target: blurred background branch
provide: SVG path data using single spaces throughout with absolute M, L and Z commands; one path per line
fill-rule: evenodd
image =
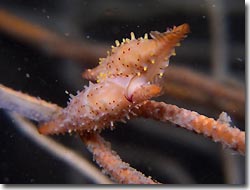
M 54 32 L 50 31 L 35 24 L 30 23 L 25 20 L 13 15 L 10 13 L 0 8 L 0 30 L 13 37 L 35 46 L 35 47 L 40 48 L 50 54 L 80 62 L 96 63 L 98 61 L 97 57 L 99 57 L 106 49 L 106 47 L 102 47 L 99 45 L 95 45 L 87 42 L 83 43 L 79 43 L 79 42 L 67 39 L 64 37 L 60 36 Z

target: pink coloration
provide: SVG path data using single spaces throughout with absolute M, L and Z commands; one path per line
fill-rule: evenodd
M 111 150 L 110 143 L 105 141 L 100 135 L 96 134 L 87 134 L 89 135 L 83 134 L 85 135 L 80 136 L 87 146 L 90 152 L 92 152 L 94 159 L 98 164 L 98 165 L 104 169 L 105 174 L 108 174 L 113 177 L 111 178 L 115 181 L 121 184 L 157 184 L 159 183 L 151 179 L 151 177 L 147 177 L 145 176 L 140 172 L 131 167 L 126 163 L 122 161 L 115 151 Z
M 148 101 L 144 101 L 140 106 L 140 108 L 133 111 L 140 116 L 147 117 L 162 121 L 169 121 L 182 127 L 200 134 L 210 137 L 216 142 L 220 142 L 227 147 L 236 150 L 242 154 L 245 154 L 245 132 L 241 131 L 235 127 L 231 127 L 228 122 L 231 119 L 226 115 L 221 115 L 219 121 L 207 117 L 203 115 L 201 115 L 196 112 L 180 108 L 174 105 L 167 104 L 163 102 Z M 225 120 L 225 116 L 226 118 L 226 123 Z M 220 120 L 223 119 L 223 122 Z
M 175 55 L 175 46 L 179 46 L 180 40 L 184 38 L 189 31 L 189 26 L 186 24 L 184 24 L 179 26 L 165 32 L 161 33 L 156 31 L 151 31 L 150 36 L 154 39 L 148 39 L 147 35 L 143 38 L 135 39 L 134 35 L 135 34 L 131 33 L 131 39 L 123 39 L 123 42 L 120 44 L 117 40 L 116 43 L 117 47 L 112 46 L 111 55 L 109 52 L 107 58 L 102 58 L 99 63 L 100 65 L 93 69 L 88 69 L 83 75 L 86 79 L 101 81 L 111 77 L 122 76 L 128 77 L 131 76 L 145 77 L 147 81 L 153 82 L 153 79 L 162 73 L 164 73 L 165 69 L 168 65 L 169 59 L 171 55 Z
M 123 120 L 129 115 L 131 110 L 138 104 L 155 96 L 159 95 L 161 90 L 159 82 L 168 64 L 170 55 L 175 55 L 174 47 L 178 45 L 179 41 L 184 38 L 189 31 L 189 25 L 185 24 L 163 33 L 155 32 L 149 33 L 153 39 L 148 39 L 147 35 L 143 38 L 135 39 L 134 34 L 131 32 L 131 40 L 125 38 L 122 43 L 116 42 L 116 47 L 112 47 L 112 53 L 106 58 L 100 60 L 100 65 L 95 68 L 84 73 L 85 77 L 91 80 L 96 80 L 97 83 L 90 83 L 88 87 L 70 100 L 69 104 L 62 112 L 55 116 L 52 121 L 42 124 L 39 130 L 41 134 L 55 134 L 76 131 L 80 132 L 85 131 L 89 132 L 99 130 L 109 126 L 113 127 L 113 122 Z

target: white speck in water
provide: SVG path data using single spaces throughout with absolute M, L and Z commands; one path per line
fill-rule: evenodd
M 66 94 L 70 94 L 69 93 L 66 89 L 65 92 Z
M 137 3 L 139 4 L 136 6 L 141 7 L 144 5 L 142 3 Z
M 63 34 L 68 37 L 68 36 L 71 34 L 67 32 L 65 33 Z
M 140 25 L 137 25 L 137 28 L 140 28 Z
M 8 177 L 4 177 L 4 183 L 9 183 L 10 179 Z
M 17 70 L 20 71 L 21 71 L 21 67 L 18 67 Z
M 35 181 L 35 179 L 31 178 L 30 181 L 32 183 L 36 182 Z
M 49 15 L 45 16 L 48 18 L 46 19 L 50 19 L 50 16 Z
M 90 39 L 90 36 L 88 35 L 85 36 L 87 37 L 85 38 Z
M 204 19 L 207 17 L 204 15 L 201 17 Z
M 238 57 L 236 60 L 240 62 L 243 62 L 243 59 Z
M 216 7 L 214 3 L 212 6 L 212 7 Z
M 24 57 L 24 61 L 27 62 L 29 61 L 29 58 L 28 57 Z
M 26 78 L 30 78 L 30 74 L 28 73 L 26 73 L 26 76 L 25 74 Z

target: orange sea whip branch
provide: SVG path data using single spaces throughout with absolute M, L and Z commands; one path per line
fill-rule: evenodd
M 244 106 L 245 108 L 245 90 L 237 85 L 233 87 L 217 81 L 210 77 L 198 72 L 195 72 L 187 68 L 183 67 L 179 67 L 172 65 L 166 70 L 166 74 L 165 76 L 166 82 L 162 87 L 164 92 L 169 96 L 174 97 L 178 99 L 183 99 L 187 101 L 191 99 L 193 101 L 197 103 L 208 104 L 208 106 L 212 106 L 215 108 L 223 110 L 227 112 L 231 115 L 240 119 L 244 119 L 245 115 Z M 198 93 L 192 93 L 196 89 L 200 89 L 195 91 Z
M 146 177 L 140 172 L 130 167 L 128 163 L 123 162 L 120 158 L 115 152 L 110 149 L 110 144 L 103 139 L 99 134 L 84 134 L 86 135 L 81 135 L 81 137 L 82 141 L 86 144 L 89 150 L 94 156 L 95 161 L 103 168 L 105 173 L 109 174 L 116 182 L 123 184 L 157 184 L 157 182 L 153 181 L 150 177 Z
M 89 149 L 94 154 L 96 161 L 98 161 L 105 170 L 110 174 L 112 178 L 120 182 L 141 183 L 146 183 L 150 184 L 156 183 L 151 179 L 146 177 L 140 172 L 131 167 L 126 163 L 121 160 L 121 158 L 112 151 L 105 140 L 98 134 L 91 134 L 87 135 L 81 135 L 81 139 L 85 142 Z M 14 112 L 16 112 L 30 119 L 38 121 L 46 121 L 62 108 L 55 104 L 49 103 L 45 101 L 11 89 L 0 84 L 0 108 Z M 103 154 L 106 157 L 101 157 L 102 151 L 104 151 Z M 125 166 L 124 171 L 120 166 Z M 118 163 L 118 166 L 113 164 Z M 111 170 L 112 168 L 118 170 Z M 38 115 L 39 117 L 35 116 Z
M 142 116 L 147 117 L 162 121 L 169 121 L 180 126 L 189 130 L 193 130 L 197 133 L 210 137 L 216 142 L 221 142 L 222 144 L 243 154 L 245 153 L 245 132 L 241 131 L 235 127 L 230 127 L 228 123 L 223 123 L 199 114 L 196 112 L 177 107 L 177 106 L 164 103 L 165 102 L 145 101 L 139 109 L 133 111 Z

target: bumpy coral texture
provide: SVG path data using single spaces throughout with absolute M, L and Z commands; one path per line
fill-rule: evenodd
M 71 98 L 67 107 L 60 113 L 54 116 L 53 120 L 42 124 L 38 131 L 43 134 L 57 134 L 74 131 L 83 132 L 90 132 L 102 129 L 109 126 L 112 128 L 114 125 L 114 121 L 124 121 L 129 118 L 132 109 L 142 102 L 160 94 L 161 88 L 160 82 L 167 66 L 171 55 L 175 55 L 175 46 L 179 46 L 179 42 L 184 38 L 189 31 L 189 25 L 184 24 L 162 33 L 153 30 L 149 35 L 153 38 L 149 40 L 147 34 L 140 38 L 136 39 L 134 33 L 131 32 L 131 39 L 123 39 L 121 43 L 116 39 L 115 46 L 111 46 L 111 50 L 106 58 L 100 58 L 99 66 L 93 69 L 89 69 L 82 74 L 85 78 L 95 82 L 95 83 L 90 82 L 88 87 Z

